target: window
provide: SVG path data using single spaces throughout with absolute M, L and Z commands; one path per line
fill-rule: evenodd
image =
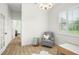
M 64 12 L 61 12 L 59 16 L 60 16 L 60 21 L 59 19 L 60 23 L 60 28 L 62 31 L 66 31 L 67 29 L 67 16 L 65 15 L 67 15 L 66 11 L 62 11 Z
M 73 8 L 59 13 L 59 19 L 60 27 L 60 31 L 67 32 L 72 34 L 79 35 L 79 7 L 75 7 L 77 8 Z

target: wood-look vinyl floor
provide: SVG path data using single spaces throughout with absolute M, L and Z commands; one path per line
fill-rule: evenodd
M 42 51 L 48 51 L 50 54 L 55 55 L 57 54 L 57 49 L 55 45 L 53 48 L 51 48 L 40 46 L 36 46 L 36 47 L 31 45 L 27 46 L 21 46 L 21 40 L 19 36 L 18 36 L 14 39 L 13 39 L 6 49 L 2 54 L 3 55 L 32 55 L 34 53 L 39 54 L 41 50 Z

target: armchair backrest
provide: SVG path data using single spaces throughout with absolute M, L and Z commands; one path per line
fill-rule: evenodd
M 50 37 L 54 37 L 54 36 L 53 32 L 44 32 L 43 35 L 49 35 Z

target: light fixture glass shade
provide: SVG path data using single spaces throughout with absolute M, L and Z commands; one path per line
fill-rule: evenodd
M 51 3 L 41 3 L 40 6 L 41 9 L 46 10 L 47 10 L 53 7 L 53 4 Z

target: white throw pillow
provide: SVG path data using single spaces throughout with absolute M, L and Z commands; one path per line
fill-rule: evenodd
M 48 39 L 49 37 L 49 35 L 43 35 L 45 39 Z

